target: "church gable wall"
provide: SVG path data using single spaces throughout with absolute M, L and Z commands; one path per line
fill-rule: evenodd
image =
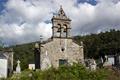
M 43 45 L 42 50 L 42 55 L 41 53 L 42 57 L 41 59 L 44 58 L 46 50 L 48 52 L 48 56 L 51 62 L 51 63 L 54 67 L 58 67 L 59 65 L 59 59 L 67 59 L 69 63 L 78 62 L 78 61 L 83 59 L 83 47 L 81 47 L 73 42 L 72 43 L 72 39 L 59 39 L 57 38 L 52 41 Z M 63 52 L 62 49 L 62 48 L 64 48 Z

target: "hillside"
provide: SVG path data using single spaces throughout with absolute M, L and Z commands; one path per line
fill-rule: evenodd
M 76 42 L 80 44 L 80 40 L 83 41 L 84 45 L 85 57 L 90 57 L 99 58 L 97 57 L 102 56 L 106 54 L 120 54 L 120 31 L 112 30 L 106 32 L 102 33 L 104 32 L 97 34 L 92 34 L 84 36 L 78 36 L 74 37 L 74 39 Z
M 22 70 L 28 68 L 28 64 L 31 63 L 35 62 L 34 61 L 34 50 L 33 52 L 34 48 L 34 43 L 30 43 L 28 44 L 24 44 L 20 45 L 12 46 L 14 53 L 14 68 L 15 70 L 16 63 L 18 59 L 21 61 L 21 66 Z
M 111 54 L 116 54 L 116 53 L 120 54 L 120 31 L 110 30 L 110 31 L 102 33 L 96 34 L 92 34 L 84 36 L 75 36 L 73 40 L 77 43 L 80 44 L 80 41 L 83 41 L 84 43 L 84 47 L 85 57 L 93 57 L 97 59 L 100 55 Z M 34 61 L 34 54 L 33 50 L 34 48 L 34 43 L 28 43 L 30 44 L 26 44 L 13 46 L 12 47 L 14 51 L 14 63 L 16 63 L 16 62 L 18 58 L 21 62 L 21 65 L 22 69 L 26 69 L 28 67 L 28 63 L 33 63 Z M 14 64 L 14 69 L 16 65 L 16 64 Z

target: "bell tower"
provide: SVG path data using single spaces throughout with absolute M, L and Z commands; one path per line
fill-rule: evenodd
M 71 25 L 71 21 L 66 15 L 62 7 L 63 6 L 61 6 L 57 14 L 53 16 L 52 21 L 52 37 L 55 38 L 70 38 L 71 36 L 70 37 Z

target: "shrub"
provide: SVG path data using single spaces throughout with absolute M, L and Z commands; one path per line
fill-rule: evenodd
M 109 74 L 108 75 L 108 70 L 104 69 L 100 69 L 95 71 L 90 71 L 86 69 L 83 65 L 79 64 L 73 64 L 73 66 L 61 66 L 57 69 L 53 68 L 47 69 L 49 70 L 41 71 L 42 70 L 37 71 L 33 72 L 35 71 L 24 71 L 20 74 L 15 74 L 10 78 L 8 79 L 11 80 L 106 80 L 106 79 Z

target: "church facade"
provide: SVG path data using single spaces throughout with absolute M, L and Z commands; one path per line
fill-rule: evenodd
M 72 65 L 75 61 L 75 63 L 79 62 L 83 62 L 84 60 L 84 53 L 83 48 L 83 44 L 81 41 L 81 45 L 79 45 L 74 42 L 73 41 L 70 33 L 71 31 L 71 21 L 66 15 L 63 9 L 62 8 L 61 6 L 57 14 L 58 15 L 54 15 L 51 20 L 52 22 L 52 38 L 44 43 L 42 44 L 41 51 L 40 62 L 41 60 L 41 69 L 45 69 L 51 66 L 55 67 L 56 68 L 60 66 L 61 65 L 66 64 L 70 64 Z

